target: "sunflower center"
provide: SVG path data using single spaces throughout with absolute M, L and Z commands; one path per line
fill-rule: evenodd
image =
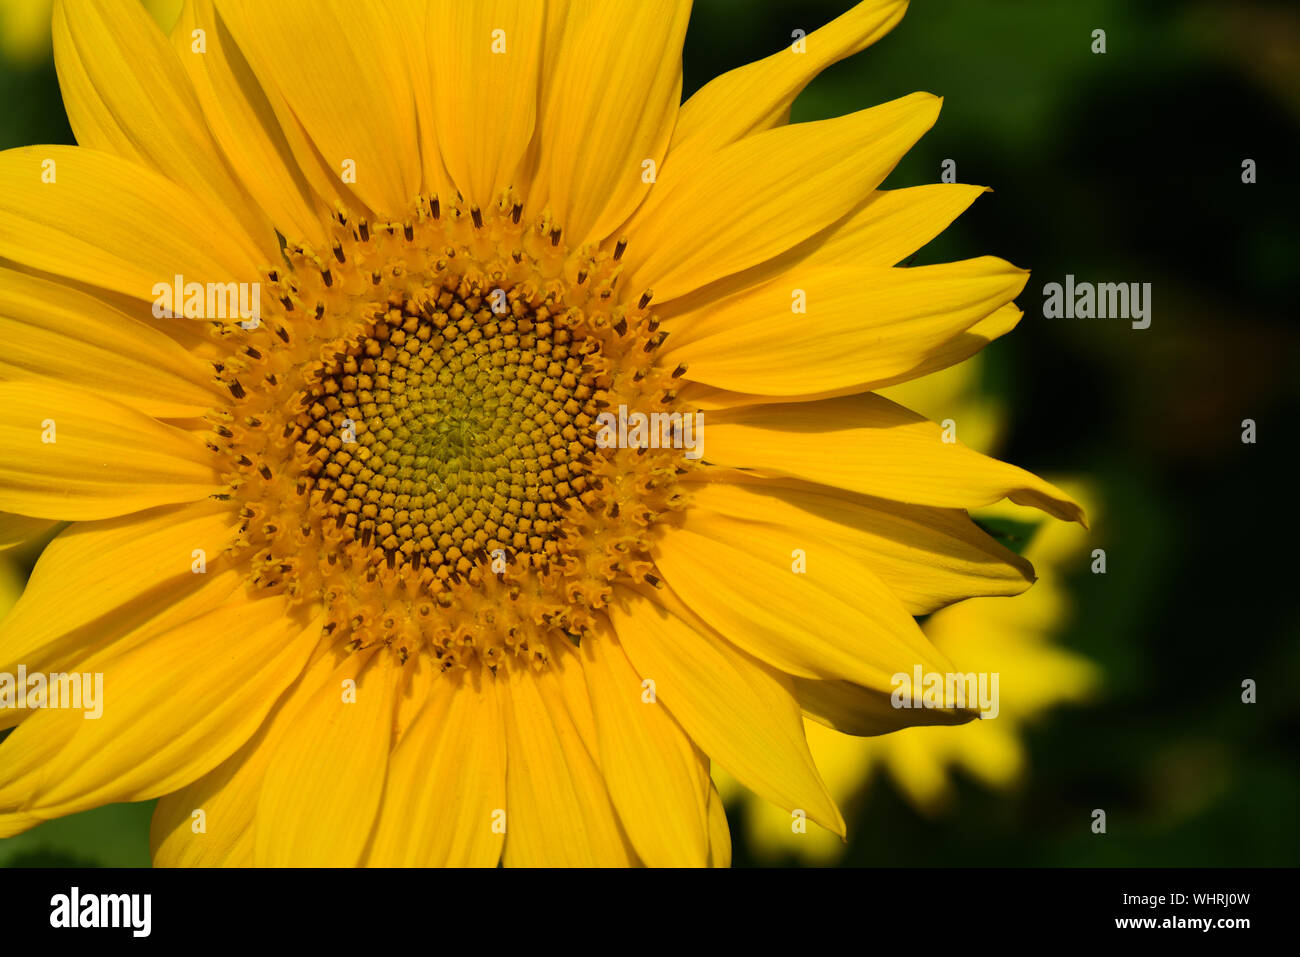
M 608 408 L 670 413 L 676 409 L 676 370 L 659 369 L 656 353 L 664 338 L 644 292 L 619 289 L 623 241 L 608 249 L 569 250 L 553 222 L 527 219 L 508 195 L 486 210 L 422 197 L 405 221 L 374 224 L 340 209 L 331 221 L 327 249 L 287 242 L 282 266 L 265 271 L 260 325 L 213 324 L 229 358 L 215 364 L 217 379 L 230 390 L 230 406 L 213 412 L 211 448 L 221 457 L 241 521 L 229 554 L 249 572 L 249 588 L 283 595 L 325 617 L 325 633 L 346 652 L 381 646 L 406 661 L 429 661 L 439 669 L 495 665 L 507 654 L 544 664 L 555 641 L 578 641 L 595 630 L 614 583 L 655 582 L 650 554 L 658 524 L 684 505 L 676 477 L 697 464 L 672 447 L 611 447 L 597 441 L 599 416 Z
M 324 365 L 320 379 L 308 389 L 309 407 L 297 418 L 304 435 L 338 436 L 338 445 L 310 458 L 311 487 L 324 495 L 324 514 L 390 567 L 404 563 L 431 568 L 441 580 L 467 575 L 477 562 L 523 561 L 536 568 L 557 557 L 560 512 L 589 482 L 590 438 L 579 428 L 578 415 L 598 415 L 596 375 L 575 347 L 574 331 L 564 315 L 554 316 L 519 287 L 496 287 L 485 296 L 450 280 L 421 299 L 394 303 L 367 331 Z

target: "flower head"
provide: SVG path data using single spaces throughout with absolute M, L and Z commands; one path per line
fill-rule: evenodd
M 965 596 L 1022 592 L 1031 570 L 972 523 L 963 510 L 1007 498 L 1078 520 L 1079 507 L 1047 482 L 948 441 L 940 427 L 871 391 L 955 364 L 1015 325 L 1025 272 L 994 258 L 910 269 L 894 265 L 936 234 L 982 191 L 960 185 L 877 191 L 898 158 L 937 118 L 939 99 L 922 93 L 838 119 L 788 126 L 789 104 L 813 75 L 891 29 L 906 3 L 869 0 L 774 56 L 723 75 L 680 104 L 686 1 L 190 3 L 168 39 L 130 4 L 68 0 L 54 10 L 56 66 L 79 148 L 31 147 L 0 153 L 0 313 L 19 346 L 0 360 L 0 510 L 73 524 L 48 547 L 19 606 L 0 625 L 0 663 L 104 673 L 105 715 L 92 727 L 67 711 L 18 709 L 0 720 L 22 722 L 0 751 L 0 834 L 99 803 L 161 796 L 153 835 L 158 863 L 721 864 L 730 859 L 726 824 L 709 772 L 713 760 L 764 797 L 842 833 L 844 824 L 807 751 L 800 712 L 867 711 L 883 726 L 912 720 L 887 708 L 890 674 L 950 667 L 912 618 Z M 951 707 L 934 720 L 969 720 Z

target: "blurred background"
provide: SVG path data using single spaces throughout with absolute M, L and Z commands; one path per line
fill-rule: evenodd
M 1300 863 L 1300 614 L 1293 599 L 1298 562 L 1293 509 L 1300 382 L 1297 312 L 1289 287 L 1299 260 L 1300 8 L 1288 1 L 932 0 L 916 3 L 893 34 L 815 80 L 793 108 L 796 123 L 852 112 L 920 89 L 946 97 L 939 122 L 884 183 L 887 189 L 939 181 L 944 160 L 955 162 L 957 180 L 995 188 L 914 259 L 915 265 L 996 254 L 1034 272 L 1019 301 L 1026 317 L 956 381 L 916 397 L 916 407 L 933 417 L 953 406 L 997 421 L 966 441 L 1043 475 L 1082 484 L 1095 515 L 1091 532 L 1039 561 L 1033 550 L 1047 548 L 1032 527 L 985 522 L 1039 564 L 1041 594 L 1053 607 L 1031 623 L 1034 657 L 1012 650 L 1005 667 L 1036 688 L 1035 706 L 1017 714 L 1009 684 L 1001 690 L 1008 716 L 1001 753 L 979 744 L 981 728 L 913 729 L 891 743 L 869 742 L 826 773 L 850 823 L 848 844 L 791 840 L 789 822 L 728 789 L 736 864 L 963 865 L 1267 865 Z M 848 9 L 848 0 L 697 0 L 685 53 L 686 94 L 726 70 L 772 53 Z M 48 1 L 0 0 L 0 149 L 34 143 L 71 143 L 48 47 Z M 148 805 L 119 805 L 56 821 L 0 843 L 0 865 L 148 865 Z M 1044 319 L 1043 286 L 1069 274 L 1081 281 L 1152 283 L 1152 326 L 1136 331 L 1123 319 Z M 996 645 L 999 635 L 1028 625 L 1001 624 L 1019 599 L 984 599 L 1005 605 L 927 624 Z M 37 556 L 31 550 L 8 557 L 0 599 L 11 599 Z M 179 3 L 150 3 L 168 26 Z M 1257 704 L 1241 702 L 1245 679 L 1258 682 Z M 1256 421 L 1257 442 L 1242 443 L 1243 418 Z M 1106 810 L 1106 834 L 1093 833 L 1093 809 Z M 1092 572 L 1095 547 L 1106 550 L 1106 573 Z M 1257 183 L 1241 182 L 1245 159 L 1255 160 Z M 1106 53 L 1091 52 L 1097 29 L 1106 31 Z

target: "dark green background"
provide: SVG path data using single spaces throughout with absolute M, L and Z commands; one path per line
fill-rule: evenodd
M 1300 116 L 1300 14 L 1293 3 L 1058 0 L 920 0 L 892 35 L 816 80 L 794 107 L 796 122 L 851 112 L 920 89 L 946 97 L 940 121 L 886 181 L 890 188 L 937 181 L 944 158 L 956 160 L 958 179 L 996 188 L 915 260 L 922 264 L 994 253 L 1032 270 L 1019 329 L 989 348 L 990 388 L 1005 396 L 1012 416 L 1003 457 L 1040 473 L 1092 475 L 1107 506 L 1095 545 L 1108 551 L 1108 572 L 1071 581 L 1076 617 L 1060 640 L 1101 665 L 1104 689 L 1091 707 L 1055 709 L 1029 732 L 1030 772 L 1018 790 L 997 794 L 963 778 L 951 813 L 923 819 L 881 780 L 853 805 L 848 864 L 1295 865 L 1300 859 L 1300 782 L 1295 761 L 1300 730 L 1295 493 L 1298 356 L 1292 283 L 1300 256 L 1297 147 Z M 797 28 L 810 32 L 848 7 L 844 1 L 698 0 L 686 47 L 687 94 L 722 71 L 779 50 Z M 43 826 L 0 845 L 0 864 L 147 864 L 147 805 L 111 807 Z M 39 142 L 71 142 L 51 65 L 20 71 L 0 63 L 0 148 Z M 1136 332 L 1124 321 L 1043 319 L 1042 286 L 1071 273 L 1082 280 L 1153 283 L 1151 328 Z M 1090 810 L 1107 809 L 1108 834 L 1090 833 Z M 1240 703 L 1242 679 L 1258 681 L 1259 704 Z M 1243 418 L 1258 422 L 1258 444 L 1240 442 Z M 1091 53 L 1091 31 L 1107 30 L 1107 54 Z M 1258 183 L 1240 182 L 1245 157 L 1258 163 Z M 736 864 L 753 862 L 736 827 Z

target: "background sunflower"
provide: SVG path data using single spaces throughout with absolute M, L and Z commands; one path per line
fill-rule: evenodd
M 1054 642 L 1097 665 L 1105 681 L 1089 704 L 1058 708 L 1024 734 L 1028 772 L 1011 792 L 990 791 L 961 769 L 952 776 L 953 800 L 938 818 L 923 815 L 887 780 L 855 806 L 857 838 L 842 861 L 857 864 L 1293 864 L 1300 782 L 1290 751 L 1300 712 L 1284 676 L 1300 672 L 1290 558 L 1270 544 L 1287 531 L 1269 506 L 1290 491 L 1288 426 L 1297 407 L 1291 268 L 1300 251 L 1291 218 L 1300 190 L 1291 174 L 1300 132 L 1300 16 L 1288 4 L 1098 0 L 1029 4 L 1005 0 L 936 0 L 914 6 L 898 29 L 864 56 L 836 65 L 815 81 L 795 105 L 794 121 L 825 118 L 925 88 L 947 96 L 942 122 L 906 156 L 885 187 L 937 181 L 945 159 L 956 162 L 958 180 L 998 186 L 915 259 L 918 265 L 990 253 L 1033 268 L 1019 330 L 988 348 L 975 389 L 1005 410 L 1003 458 L 1048 475 L 1087 474 L 1105 508 L 1106 575 L 1079 564 L 1061 582 L 1076 613 Z M 770 53 L 799 28 L 809 33 L 848 7 L 838 0 L 698 0 L 686 46 L 686 95 L 721 72 Z M 148 806 L 114 806 L 46 824 L 0 844 L 0 864 L 147 864 Z M 0 60 L 0 149 L 34 142 L 71 143 L 52 66 L 40 52 Z M 1153 327 L 1139 333 L 1120 323 L 1044 320 L 1040 309 L 1042 284 L 1066 276 L 1153 283 Z M 754 863 L 741 808 L 731 807 L 735 864 Z M 1241 681 L 1260 682 L 1259 704 L 1241 704 Z M 1108 834 L 1089 832 L 1091 810 L 1107 809 Z M 1241 444 L 1243 418 L 1258 422 L 1259 444 Z M 1108 53 L 1090 52 L 1092 30 L 1107 30 Z M 1259 164 L 1256 185 L 1239 180 L 1245 157 Z

